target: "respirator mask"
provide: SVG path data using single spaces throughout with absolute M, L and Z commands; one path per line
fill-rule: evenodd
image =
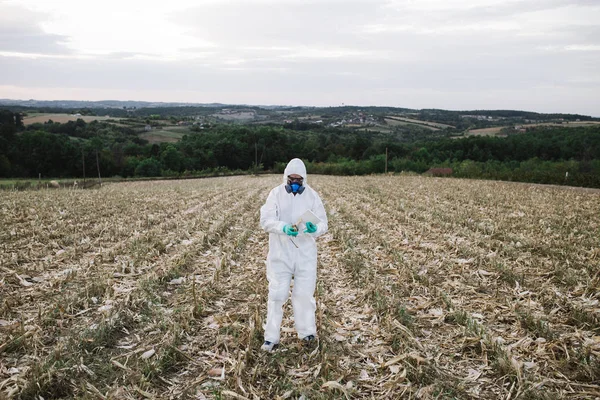
M 302 194 L 305 189 L 303 185 L 303 178 L 292 178 L 288 176 L 288 180 L 286 185 L 285 188 L 287 192 L 287 193 L 298 194 Z

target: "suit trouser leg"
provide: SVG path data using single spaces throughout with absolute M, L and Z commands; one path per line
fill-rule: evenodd
M 300 339 L 310 335 L 316 335 L 316 324 L 315 320 L 316 304 L 314 293 L 316 286 L 317 269 L 316 266 L 316 256 L 315 259 L 306 260 L 303 264 L 296 265 L 296 270 L 294 276 L 294 286 L 292 296 L 292 301 L 294 316 L 296 330 Z
M 265 330 L 264 340 L 274 343 L 279 343 L 280 339 L 280 331 L 283 315 L 283 305 L 287 300 L 289 295 L 290 285 L 292 277 L 292 272 L 284 263 L 268 261 L 267 272 L 267 277 L 269 284 L 269 289 L 267 309 L 267 320 Z

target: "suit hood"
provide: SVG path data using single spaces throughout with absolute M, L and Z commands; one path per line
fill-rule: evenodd
M 307 176 L 306 169 L 305 165 L 302 160 L 298 158 L 293 158 L 287 165 L 284 171 L 283 178 L 283 183 L 287 185 L 287 177 L 292 174 L 296 174 L 302 176 L 304 180 L 304 185 L 308 184 L 307 183 Z

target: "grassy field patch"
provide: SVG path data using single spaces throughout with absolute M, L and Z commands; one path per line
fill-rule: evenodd
M 24 125 L 28 125 L 36 123 L 44 123 L 50 120 L 54 122 L 63 123 L 70 121 L 75 121 L 80 118 L 86 122 L 90 122 L 96 120 L 100 121 L 104 121 L 110 119 L 119 119 L 107 116 L 76 116 L 72 114 L 46 113 L 33 113 L 30 115 L 26 116 L 23 120 Z

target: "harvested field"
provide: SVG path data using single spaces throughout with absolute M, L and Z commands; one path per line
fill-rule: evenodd
M 246 121 L 252 121 L 256 119 L 256 112 L 234 112 L 236 113 L 226 114 L 222 113 L 212 114 L 211 116 L 222 120 L 229 121 L 237 122 Z
M 140 134 L 139 137 L 149 141 L 149 143 L 159 143 L 164 142 L 175 143 L 179 141 L 184 135 L 192 133 L 191 129 L 187 128 L 169 129 L 159 129 L 146 132 Z
M 86 122 L 90 122 L 95 120 L 102 121 L 110 119 L 118 120 L 120 118 L 115 118 L 104 116 L 77 116 L 69 114 L 34 114 L 34 115 L 25 117 L 23 120 L 24 125 L 30 125 L 36 123 L 44 123 L 50 120 L 60 123 L 65 123 L 69 121 L 75 121 L 80 118 Z
M 429 129 L 433 131 L 437 131 L 440 129 L 431 126 L 418 123 L 416 123 L 408 122 L 390 118 L 386 118 L 384 119 L 387 125 L 392 127 L 399 126 L 417 126 L 423 128 Z
M 469 130 L 465 132 L 465 136 L 495 136 L 499 134 L 502 130 L 503 129 L 508 128 L 504 126 L 500 126 L 502 127 L 495 127 L 485 128 L 475 129 Z
M 573 128 L 580 127 L 593 126 L 597 126 L 600 122 L 596 121 L 582 121 L 578 122 L 566 122 L 561 124 L 559 123 L 546 123 L 530 124 L 526 124 L 518 125 L 523 128 L 542 127 L 542 126 L 547 127 Z M 465 132 L 465 136 L 506 136 L 501 134 L 501 130 L 509 128 L 514 128 L 515 125 L 508 126 L 501 126 L 469 130 Z
M 410 176 L 341 177 L 312 176 L 312 185 L 322 194 L 329 217 L 330 232 L 319 240 L 319 275 L 316 294 L 319 345 L 304 349 L 293 334 L 290 304 L 286 305 L 281 349 L 271 354 L 260 353 L 267 294 L 265 267 L 268 237 L 258 227 L 259 209 L 271 188 L 280 182 L 280 176 L 244 177 L 194 180 L 114 183 L 97 190 L 48 190 L 2 193 L 0 208 L 0 398 L 37 399 L 97 398 L 112 399 L 168 398 L 173 399 L 276 399 L 383 398 L 588 399 L 600 396 L 600 195 L 533 185 Z
M 451 125 L 433 122 L 420 120 L 418 119 L 408 118 L 397 116 L 388 116 L 385 118 L 400 121 L 417 124 L 423 125 L 427 126 L 441 129 L 446 128 L 455 128 L 455 127 Z
M 566 121 L 563 123 L 543 123 L 531 124 L 527 124 L 521 125 L 524 127 L 548 126 L 563 127 L 576 127 L 595 126 L 600 125 L 600 121 Z

